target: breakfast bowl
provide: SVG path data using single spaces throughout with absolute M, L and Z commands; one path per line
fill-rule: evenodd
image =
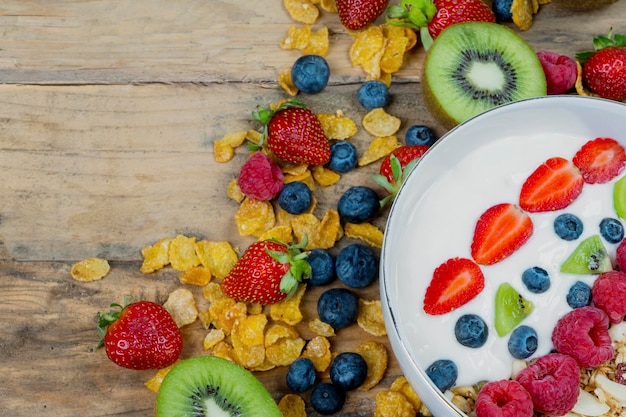
M 573 283 L 580 281 L 591 286 L 596 275 L 567 273 L 561 270 L 564 261 L 587 237 L 598 234 L 596 224 L 606 217 L 616 217 L 613 192 L 623 171 L 614 180 L 599 184 L 584 184 L 579 196 L 565 207 L 525 214 L 532 223 L 532 234 L 512 253 L 501 260 L 478 265 L 484 277 L 484 283 L 478 294 L 448 312 L 433 314 L 425 312 L 425 295 L 436 269 L 452 258 L 472 259 L 472 244 L 478 219 L 491 207 L 504 203 L 519 206 L 521 189 L 530 175 L 550 158 L 559 157 L 569 161 L 584 144 L 596 138 L 611 138 L 626 147 L 626 104 L 596 98 L 576 96 L 546 96 L 506 104 L 485 112 L 455 127 L 437 141 L 418 162 L 404 181 L 392 205 L 386 226 L 380 264 L 380 287 L 384 318 L 392 349 L 406 378 L 432 414 L 437 417 L 456 417 L 468 415 L 451 401 L 449 389 L 453 387 L 475 386 L 480 382 L 510 379 L 521 361 L 526 363 L 555 350 L 550 336 L 559 318 L 572 309 L 565 297 Z M 525 316 L 504 332 L 497 328 L 496 292 L 507 283 L 529 308 Z M 479 316 L 485 324 L 484 341 L 478 346 L 469 347 L 460 343 L 454 327 L 465 314 Z M 513 356 L 509 347 L 512 328 L 523 325 L 535 331 L 535 349 L 522 359 Z M 555 236 L 554 225 L 556 216 L 568 212 L 574 213 L 582 220 L 584 227 L 581 237 L 569 241 Z M 531 290 L 521 278 L 525 270 L 539 266 L 550 278 L 549 288 L 539 291 Z M 451 384 L 443 387 L 429 371 L 441 361 L 454 366 Z M 615 258 L 616 245 L 605 243 L 609 257 Z

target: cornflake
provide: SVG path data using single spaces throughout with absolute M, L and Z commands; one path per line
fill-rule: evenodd
M 275 323 L 269 327 L 266 333 L 265 338 L 266 356 L 268 361 L 275 366 L 287 366 L 300 357 L 303 348 L 306 343 L 299 335 L 295 328 L 285 324 Z
M 110 266 L 107 260 L 105 259 L 94 257 L 90 257 L 73 264 L 70 271 L 71 275 L 75 280 L 83 282 L 90 282 L 102 279 L 102 278 L 108 274 L 110 270 Z
M 183 284 L 199 286 L 205 286 L 209 283 L 212 278 L 212 275 L 210 269 L 203 266 L 197 266 L 189 269 L 183 272 L 179 277 L 179 281 Z
M 196 253 L 196 237 L 189 237 L 182 235 L 178 235 L 170 242 L 169 247 L 168 255 L 172 268 L 173 268 L 179 271 L 185 271 L 200 264 L 200 261 Z
M 292 19 L 299 22 L 309 24 L 313 24 L 317 19 L 319 15 L 319 9 L 309 0 L 283 0 L 284 7 L 287 11 Z
M 209 269 L 216 278 L 222 279 L 226 276 L 238 261 L 238 257 L 237 253 L 230 243 L 226 241 L 211 241 L 202 239 L 196 243 L 196 252 L 202 265 Z
M 384 345 L 378 342 L 372 341 L 368 341 L 357 346 L 354 350 L 354 352 L 362 356 L 367 364 L 367 377 L 359 389 L 367 391 L 376 386 L 382 379 L 387 369 L 388 363 L 388 352 Z
M 362 124 L 365 130 L 373 136 L 378 137 L 392 136 L 398 131 L 401 125 L 401 120 L 398 118 L 386 112 L 384 108 L 380 107 L 371 110 L 363 117 Z
M 179 328 L 195 322 L 198 317 L 198 311 L 191 291 L 185 288 L 180 288 L 170 293 L 167 300 L 163 305 L 163 306 L 170 314 Z
M 348 223 L 344 224 L 344 230 L 345 236 L 360 239 L 372 246 L 378 248 L 382 248 L 382 246 L 384 235 L 383 231 L 373 224 L 368 222 L 358 224 Z
M 300 395 L 290 393 L 285 395 L 279 400 L 278 405 L 283 417 L 306 417 L 306 405 L 304 400 Z
M 323 10 L 330 12 L 337 12 L 337 8 L 336 1 L 334 0 L 320 0 L 320 5 Z
M 317 184 L 323 187 L 331 186 L 338 182 L 341 177 L 338 173 L 330 169 L 320 165 L 312 167 L 312 175 Z
M 304 351 L 300 357 L 308 358 L 312 361 L 315 369 L 319 372 L 323 372 L 327 370 L 332 360 L 332 354 L 330 348 L 330 343 L 326 337 L 322 336 L 315 336 L 307 343 Z
M 316 317 L 308 322 L 308 326 L 311 331 L 318 335 L 326 337 L 330 337 L 335 336 L 335 331 L 333 327 L 329 324 L 322 321 L 317 317 Z
M 259 236 L 274 226 L 276 221 L 273 207 L 269 201 L 262 201 L 246 198 L 241 204 L 238 211 L 235 214 L 235 220 L 239 234 L 242 236 Z
M 299 90 L 293 82 L 291 75 L 291 67 L 283 69 L 279 73 L 278 78 L 278 82 L 281 87 L 286 92 L 292 97 L 298 94 Z
M 389 389 L 395 392 L 399 392 L 403 394 L 413 406 L 415 410 L 420 410 L 424 407 L 421 400 L 408 382 L 407 378 L 404 376 L 400 376 L 392 383 Z
M 383 158 L 389 154 L 400 145 L 400 144 L 396 136 L 389 136 L 385 137 L 377 137 L 373 139 L 367 149 L 358 160 L 358 166 L 364 166 Z
M 163 380 L 167 374 L 180 360 L 177 360 L 172 364 L 164 368 L 159 369 L 153 377 L 149 380 L 143 384 L 150 390 L 156 393 L 159 391 L 161 385 Z
M 302 321 L 303 317 L 300 307 L 301 300 L 306 290 L 307 284 L 301 284 L 298 288 L 293 296 L 285 300 L 270 306 L 270 317 L 274 320 L 281 321 L 290 325 L 296 325 Z
M 380 66 L 380 61 L 384 52 L 385 40 L 382 28 L 379 26 L 371 26 L 357 34 L 350 48 L 349 53 L 351 60 L 352 66 L 361 66 L 366 74 L 368 79 L 376 79 L 380 78 L 381 71 Z
M 280 48 L 285 49 L 297 49 L 302 50 L 308 45 L 311 34 L 311 29 L 309 24 L 300 27 L 293 25 L 288 28 L 287 33 L 283 39 L 279 44 Z
M 384 322 L 380 300 L 369 300 L 359 299 L 359 309 L 357 319 L 358 325 L 366 332 L 375 336 L 384 336 L 387 334 Z
M 241 190 L 239 186 L 236 178 L 232 178 L 229 182 L 227 186 L 227 196 L 238 203 L 240 203 L 244 200 L 245 196 Z
M 375 402 L 376 404 L 373 416 L 376 417 L 415 417 L 416 413 L 417 412 L 413 406 L 408 400 L 405 395 L 399 392 L 388 390 L 383 390 L 378 393 L 375 398 Z
M 211 329 L 204 338 L 203 342 L 203 346 L 204 350 L 209 350 L 219 343 L 225 339 L 225 333 L 220 329 Z
M 169 246 L 173 238 L 165 238 L 161 239 L 151 246 L 143 247 L 141 252 L 143 257 L 143 261 L 139 271 L 146 274 L 162 269 L 170 263 L 169 256 Z
M 319 119 L 325 134 L 329 140 L 344 140 L 349 138 L 356 134 L 358 130 L 356 123 L 350 118 L 345 116 L 340 110 L 335 113 L 321 113 L 317 114 L 318 119 Z
M 247 132 L 243 131 L 228 133 L 220 139 L 218 139 L 213 142 L 214 148 L 214 158 L 216 162 L 222 163 L 230 161 L 234 156 L 234 149 L 241 145 L 245 141 Z
M 243 317 L 235 322 L 230 335 L 234 356 L 239 364 L 248 369 L 254 368 L 262 365 L 265 361 L 265 347 L 263 343 L 263 334 L 267 319 L 262 313 L 259 317 L 253 316 L 249 316 Z

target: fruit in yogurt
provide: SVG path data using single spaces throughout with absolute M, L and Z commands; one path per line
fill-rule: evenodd
M 624 227 L 621 222 L 617 219 L 609 217 L 601 219 L 599 226 L 600 235 L 609 243 L 614 244 L 620 243 L 624 237 Z
M 617 216 L 623 219 L 626 219 L 626 176 L 623 177 L 614 183 L 613 196 L 614 206 Z
M 547 95 L 546 79 L 541 64 L 534 51 L 526 41 L 511 29 L 497 23 L 479 22 L 462 22 L 448 27 L 439 35 L 429 50 L 425 61 L 422 90 L 427 106 L 445 127 L 452 127 L 484 111 L 499 105 L 522 99 Z
M 584 182 L 583 176 L 572 162 L 562 157 L 553 157 L 548 159 L 534 170 L 527 178 L 523 184 L 520 192 L 519 201 L 519 205 L 523 210 L 534 213 L 558 210 L 563 209 L 570 205 L 581 193 L 583 188 Z
M 456 257 L 448 260 L 435 269 L 432 279 L 426 290 L 424 298 L 424 310 L 427 314 L 436 315 L 440 315 L 445 314 L 469 302 L 483 290 L 484 286 L 484 276 L 479 266 L 473 261 L 469 259 Z
M 471 249 L 472 258 L 480 265 L 490 265 L 498 262 L 509 256 L 517 250 L 529 239 L 533 232 L 533 224 L 529 215 L 511 203 L 500 203 L 489 208 L 480 216 L 475 226 Z
M 509 333 L 527 317 L 531 314 L 534 309 L 534 304 L 529 300 L 524 297 L 512 286 L 508 283 L 502 283 L 497 289 L 495 297 L 495 311 L 494 309 L 495 321 L 494 326 L 499 337 L 503 337 Z
M 524 417 L 529 417 L 533 415 L 533 404 L 531 396 L 525 388 L 518 382 L 514 380 L 500 380 L 487 382 L 479 391 L 476 399 L 475 408 L 477 417 L 509 416 Z
M 613 270 L 611 260 L 605 247 L 599 235 L 592 235 L 581 242 L 561 265 L 560 271 L 566 273 L 587 275 L 588 274 L 599 274 Z
M 621 323 L 626 315 L 626 272 L 620 271 L 610 271 L 600 275 L 594 282 L 592 288 L 592 298 L 595 306 L 603 310 L 608 316 L 611 323 L 616 324 Z
M 572 160 L 573 164 L 579 169 L 585 182 L 591 184 L 609 182 L 620 174 L 624 169 L 626 162 L 626 152 L 619 142 L 611 138 L 597 138 L 587 142 L 577 151 Z

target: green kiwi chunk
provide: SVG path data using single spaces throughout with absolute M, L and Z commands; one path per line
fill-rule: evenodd
M 592 235 L 581 242 L 564 262 L 561 266 L 560 271 L 565 273 L 578 274 L 599 274 L 613 270 L 611 261 L 607 251 L 599 235 Z
M 626 175 L 615 182 L 613 192 L 614 207 L 617 215 L 619 217 L 626 220 Z
M 494 326 L 498 335 L 502 337 L 506 335 L 511 331 L 527 317 L 531 314 L 534 309 L 534 304 L 529 300 L 524 297 L 513 287 L 508 283 L 501 283 L 497 290 L 495 298 L 495 321 Z
M 547 90 L 545 74 L 536 53 L 522 37 L 512 30 L 500 24 L 483 22 L 465 22 L 449 26 L 436 38 L 427 55 L 425 62 L 422 90 L 426 104 L 442 124 L 450 128 L 484 111 L 499 105 L 519 100 L 546 95 Z
M 210 356 L 199 356 L 183 360 L 174 366 L 167 374 L 162 383 L 157 396 L 156 417 L 221 417 L 282 417 L 282 414 L 273 398 L 264 386 L 251 372 L 232 362 L 222 358 Z

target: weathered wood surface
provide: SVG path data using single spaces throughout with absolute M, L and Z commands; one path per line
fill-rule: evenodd
M 249 115 L 256 105 L 272 103 L 286 96 L 275 83 L 277 72 L 291 64 L 299 52 L 282 50 L 277 46 L 291 23 L 280 1 L 261 2 L 188 0 L 172 1 L 54 1 L 5 0 L 0 6 L 0 231 L 0 367 L 0 414 L 15 416 L 152 416 L 155 396 L 142 385 L 153 372 L 131 372 L 109 363 L 102 351 L 96 351 L 95 314 L 127 293 L 159 301 L 179 285 L 176 272 L 167 269 L 149 277 L 138 273 L 141 247 L 163 237 L 181 233 L 214 240 L 226 240 L 243 249 L 251 240 L 238 236 L 232 217 L 238 205 L 225 196 L 225 183 L 235 176 L 248 151 L 240 149 L 232 162 L 217 165 L 213 159 L 212 141 L 228 132 L 256 128 Z M 609 7 L 586 13 L 569 11 L 554 5 L 543 6 L 529 31 L 521 33 L 537 50 L 546 49 L 570 55 L 590 47 L 590 38 L 611 28 L 625 32 L 626 2 L 621 1 Z M 331 85 L 321 94 L 305 98 L 314 111 L 333 112 L 340 109 L 359 122 L 363 114 L 354 96 L 363 75 L 359 68 L 351 67 L 347 54 L 352 37 L 339 25 L 335 14 L 324 13 L 316 27 L 327 24 L 331 33 Z M 394 100 L 388 111 L 402 118 L 401 137 L 409 124 L 422 123 L 434 126 L 439 134 L 445 133 L 426 110 L 418 91 L 423 52 L 415 51 L 394 80 L 391 90 Z M 68 276 L 71 262 L 91 255 L 111 259 L 112 271 L 103 281 L 80 285 Z M 380 388 L 351 394 L 341 416 L 372 416 L 374 395 L 401 373 L 394 358 Z M 372 184 L 373 166 L 345 175 L 337 186 L 315 190 L 320 212 L 335 205 L 340 192 L 352 184 Z M 333 339 L 333 349 L 341 351 L 373 338 L 354 325 Z M 198 322 L 184 329 L 185 356 L 202 354 L 203 327 Z M 277 399 L 286 392 L 283 369 L 258 374 Z M 305 314 L 314 315 L 317 290 L 312 290 L 304 300 Z M 361 131 L 353 139 L 360 151 L 366 147 L 370 137 Z M 365 299 L 378 297 L 377 285 L 359 292 Z M 203 302 L 198 288 L 193 288 L 199 305 Z

